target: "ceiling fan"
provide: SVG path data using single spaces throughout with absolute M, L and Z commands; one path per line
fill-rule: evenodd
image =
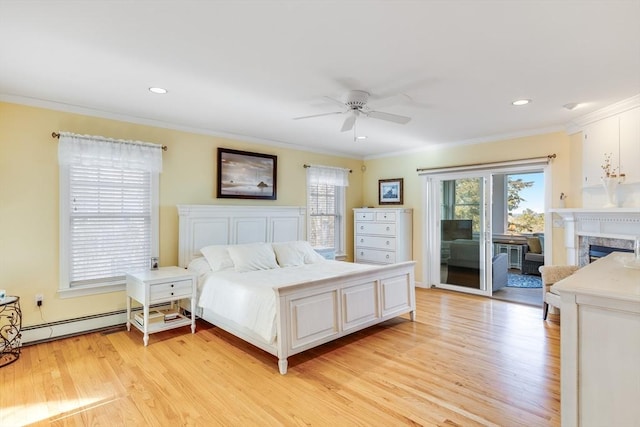
M 354 129 L 354 139 L 356 139 L 355 134 L 355 127 L 357 119 L 361 115 L 372 118 L 383 120 L 400 124 L 407 124 L 412 118 L 404 116 L 373 110 L 367 104 L 370 95 L 368 92 L 360 90 L 351 90 L 346 94 L 344 102 L 338 100 L 330 97 L 324 98 L 340 106 L 343 110 L 300 117 L 295 117 L 294 120 L 298 120 L 318 117 L 332 115 L 345 114 L 347 115 L 342 125 L 341 132 L 345 132 Z

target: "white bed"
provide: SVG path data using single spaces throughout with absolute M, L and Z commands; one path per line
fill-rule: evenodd
M 304 239 L 305 209 L 298 207 L 249 207 L 194 205 L 179 205 L 179 262 L 182 267 L 190 267 L 199 275 L 198 316 L 234 335 L 276 356 L 281 375 L 286 373 L 290 356 L 397 316 L 407 313 L 415 320 L 414 262 L 377 266 L 328 261 L 308 255 L 303 263 L 292 262 L 285 267 L 267 265 L 273 260 L 257 256 L 247 250 L 289 249 Z M 207 254 L 215 268 L 209 270 L 199 250 L 203 248 L 223 249 L 233 253 L 236 265 L 225 266 L 217 252 Z M 247 296 L 249 287 L 265 296 L 269 303 Z M 243 263 L 260 264 L 260 269 L 254 269 L 255 265 L 247 267 Z M 207 285 L 207 281 L 214 281 L 218 286 Z M 224 287 L 236 292 L 223 292 Z M 281 263 L 285 256 L 277 256 Z

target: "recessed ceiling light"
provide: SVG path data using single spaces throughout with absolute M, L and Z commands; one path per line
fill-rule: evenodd
M 356 139 L 359 140 L 363 140 L 367 139 L 367 136 L 357 136 Z
M 529 99 L 519 99 L 521 100 L 516 100 L 512 102 L 512 105 L 516 106 L 520 106 L 529 104 L 532 101 Z
M 572 102 L 574 103 L 568 103 L 562 106 L 566 109 L 569 110 L 573 110 L 577 108 L 582 104 L 578 103 Z
M 166 94 L 167 92 L 167 90 L 163 88 L 157 87 L 151 87 L 150 86 L 149 91 L 156 94 Z

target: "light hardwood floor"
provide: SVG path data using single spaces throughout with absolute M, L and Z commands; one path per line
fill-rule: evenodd
M 382 426 L 405 425 L 446 426 L 559 426 L 559 324 L 557 316 L 543 323 L 540 308 L 434 289 L 417 289 L 417 322 L 398 318 L 291 358 L 287 376 L 279 375 L 275 358 L 201 321 L 194 336 L 185 328 L 150 335 L 149 347 L 144 348 L 139 331 L 118 330 L 91 334 L 25 347 L 19 361 L 0 369 L 0 425 L 52 425 L 56 426 L 101 425 L 115 426 L 242 425 Z

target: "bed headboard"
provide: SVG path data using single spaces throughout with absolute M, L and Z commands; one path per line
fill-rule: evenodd
M 306 240 L 306 207 L 274 206 L 240 206 L 218 205 L 177 205 L 179 217 L 179 266 L 187 267 L 190 261 L 201 255 L 199 251 L 203 246 L 214 245 L 239 244 L 261 242 L 279 242 L 299 240 Z

